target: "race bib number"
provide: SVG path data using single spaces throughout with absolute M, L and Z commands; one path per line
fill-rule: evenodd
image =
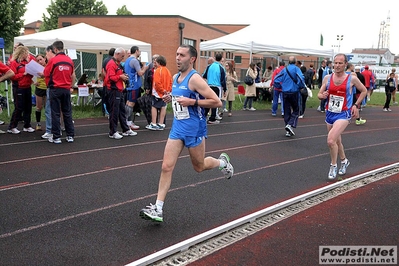
M 342 110 L 344 102 L 344 97 L 340 96 L 333 95 L 329 95 L 328 109 L 329 111 L 334 113 L 338 113 L 342 112 Z
M 181 96 L 172 96 L 172 105 L 174 116 L 177 120 L 181 120 L 190 118 L 190 116 L 189 112 L 188 107 L 184 107 L 177 102 L 177 99 Z

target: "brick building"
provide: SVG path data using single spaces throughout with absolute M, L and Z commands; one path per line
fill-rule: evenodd
M 175 62 L 175 56 L 177 48 L 181 43 L 191 44 L 199 50 L 199 43 L 204 40 L 208 40 L 220 37 L 248 26 L 249 25 L 210 25 L 204 24 L 176 15 L 133 15 L 121 16 L 113 15 L 99 16 L 95 15 L 91 16 L 66 16 L 60 16 L 58 20 L 59 27 L 77 24 L 81 22 L 112 32 L 131 38 L 152 44 L 152 54 L 160 54 L 165 56 L 167 61 L 167 66 L 172 73 L 177 73 L 177 68 Z M 196 69 L 201 73 L 207 64 L 206 57 L 197 61 Z M 90 32 L 86 33 L 76 33 L 79 34 L 86 34 L 90 35 Z

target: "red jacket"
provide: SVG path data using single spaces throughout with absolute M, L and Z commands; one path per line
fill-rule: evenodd
M 361 74 L 364 76 L 365 80 L 365 86 L 366 88 L 370 88 L 370 81 L 374 82 L 374 78 L 372 73 L 369 69 L 365 69 Z
M 25 89 L 31 89 L 31 85 L 33 82 L 32 80 L 33 76 L 29 74 L 25 74 L 25 67 L 28 62 L 29 61 L 24 60 L 20 62 L 16 60 L 12 60 L 10 63 L 10 69 L 16 74 L 10 79 L 14 82 L 13 83 L 14 86 L 18 86 L 18 88 Z
M 118 64 L 114 59 L 110 59 L 106 66 L 106 72 L 105 83 L 106 85 L 108 90 L 116 90 L 123 91 L 124 87 L 124 81 L 119 77 L 124 73 L 123 68 L 120 63 Z
M 274 84 L 274 80 L 276 76 L 281 70 L 285 68 L 285 66 L 280 66 L 279 68 L 275 69 L 272 75 L 271 84 L 270 82 L 270 86 L 271 88 Z M 276 88 L 274 89 L 281 91 L 281 88 L 278 89 Z
M 46 83 L 49 88 L 54 88 L 71 89 L 73 85 L 72 82 L 72 77 L 74 73 L 74 64 L 71 58 L 64 53 L 60 52 L 55 55 L 48 63 L 45 68 L 43 73 L 45 77 Z

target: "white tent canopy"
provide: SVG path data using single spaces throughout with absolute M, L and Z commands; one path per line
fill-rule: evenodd
M 139 47 L 142 52 L 148 52 L 148 58 L 151 58 L 151 44 L 130 38 L 114 33 L 100 29 L 84 23 L 77 24 L 57 29 L 22 36 L 14 37 L 14 44 L 20 42 L 29 47 L 46 47 L 50 45 L 55 41 L 63 41 L 65 49 L 75 49 L 78 51 L 93 53 L 97 54 L 97 70 L 101 70 L 102 58 L 102 54 L 107 54 L 109 49 L 113 47 L 114 48 L 121 47 L 125 49 L 129 49 L 135 45 Z
M 212 40 L 206 41 L 200 43 L 200 51 L 214 51 L 227 52 L 244 53 L 279 56 L 282 55 L 303 55 L 308 56 L 333 57 L 333 49 L 322 49 L 322 46 L 318 45 L 320 36 L 311 36 L 307 33 L 305 34 L 300 29 L 294 32 L 290 32 L 280 27 L 266 27 L 258 28 L 255 26 L 249 26 L 238 31 L 232 33 Z

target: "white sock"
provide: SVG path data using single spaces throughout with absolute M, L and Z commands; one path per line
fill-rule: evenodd
M 347 162 L 347 158 L 346 158 L 340 162 L 342 163 L 340 164 L 346 164 Z
M 156 200 L 156 204 L 155 204 L 157 208 L 157 210 L 162 212 L 163 207 L 164 203 L 164 202 L 160 200 Z
M 221 169 L 225 167 L 226 167 L 226 162 L 224 160 L 220 159 L 219 160 L 219 168 Z

